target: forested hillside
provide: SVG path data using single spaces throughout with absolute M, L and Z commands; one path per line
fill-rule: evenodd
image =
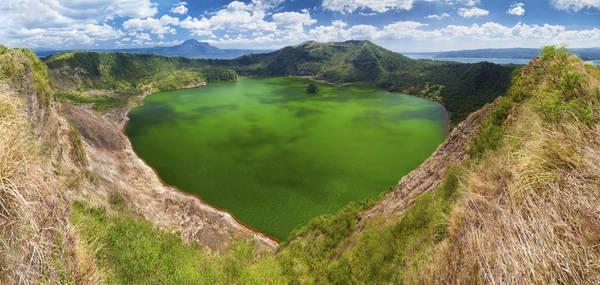
M 178 86 L 194 86 L 206 81 L 223 80 L 236 80 L 238 75 L 247 76 L 303 76 L 336 84 L 363 83 L 372 84 L 389 90 L 427 98 L 442 103 L 450 113 L 450 124 L 454 126 L 465 119 L 467 115 L 506 92 L 515 66 L 503 66 L 485 62 L 474 64 L 422 61 L 417 61 L 387 50 L 367 41 L 349 41 L 340 43 L 328 43 L 308 42 L 295 46 L 287 47 L 271 53 L 245 55 L 234 60 L 194 59 L 153 55 L 136 55 L 120 53 L 112 53 L 72 52 L 55 54 L 45 60 L 51 71 L 52 76 L 59 86 L 63 86 L 72 91 L 85 91 L 91 89 L 111 90 L 116 94 L 141 94 L 148 91 L 172 89 Z M 125 101 L 122 96 L 112 96 Z

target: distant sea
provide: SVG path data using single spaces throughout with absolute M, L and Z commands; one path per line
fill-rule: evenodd
M 415 59 L 420 59 L 440 61 L 450 61 L 464 63 L 474 63 L 487 61 L 488 62 L 499 64 L 511 64 L 524 65 L 528 63 L 531 59 L 516 58 L 484 58 L 462 57 L 438 57 L 434 54 L 428 53 L 404 53 L 404 55 L 410 58 Z M 597 66 L 600 66 L 600 60 L 589 60 L 589 62 Z
M 413 59 L 421 59 L 441 61 L 449 61 L 465 63 L 474 63 L 487 61 L 488 62 L 499 64 L 513 64 L 524 65 L 528 63 L 531 59 L 511 58 L 483 58 L 461 57 L 454 57 L 450 58 L 446 57 L 438 57 L 434 54 L 426 53 L 420 54 L 422 53 L 405 53 L 404 55 Z

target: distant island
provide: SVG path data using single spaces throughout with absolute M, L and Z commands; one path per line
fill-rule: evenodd
M 172 46 L 158 46 L 146 48 L 113 49 L 92 49 L 87 51 L 102 52 L 120 52 L 136 54 L 156 54 L 166 56 L 178 56 L 190 58 L 232 59 L 251 53 L 253 54 L 270 52 L 270 50 L 242 49 L 221 49 L 211 45 L 206 42 L 200 42 L 194 39 L 190 39 L 178 45 Z M 75 50 L 49 50 L 39 49 L 34 51 L 38 57 L 43 58 L 59 52 L 64 52 L 73 51 Z

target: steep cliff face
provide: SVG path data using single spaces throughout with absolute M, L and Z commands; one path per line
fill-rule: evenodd
M 23 283 L 58 282 L 70 280 L 94 279 L 78 271 L 78 261 L 86 255 L 76 250 L 77 235 L 69 221 L 69 198 L 66 194 L 64 176 L 60 174 L 61 169 L 70 168 L 70 154 L 74 148 L 68 138 L 68 123 L 57 114 L 52 87 L 49 83 L 45 65 L 28 50 L 0 49 L 0 247 L 0 283 Z M 71 276 L 64 272 L 75 272 Z

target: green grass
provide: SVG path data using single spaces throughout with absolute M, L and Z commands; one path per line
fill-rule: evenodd
M 446 238 L 446 215 L 451 211 L 456 195 L 457 180 L 460 174 L 457 168 L 451 168 L 444 183 L 433 192 L 421 195 L 400 220 L 379 226 L 370 223 L 359 235 L 354 235 L 360 213 L 374 205 L 374 200 L 350 204 L 336 214 L 317 217 L 297 232 L 297 236 L 288 243 L 283 244 L 275 254 L 262 253 L 257 255 L 252 244 L 242 241 L 235 242 L 229 246 L 226 253 L 216 254 L 202 249 L 195 244 L 184 245 L 177 233 L 171 233 L 158 229 L 142 218 L 129 213 L 123 205 L 125 199 L 116 191 L 110 196 L 111 207 L 119 210 L 110 213 L 103 207 L 91 206 L 79 201 L 73 202 L 71 220 L 76 225 L 84 243 L 90 249 L 107 278 L 108 283 L 121 284 L 142 283 L 149 284 L 294 284 L 298 283 L 321 284 L 352 284 L 359 283 L 382 284 L 413 281 L 416 272 L 430 260 L 430 247 Z
M 420 269 L 430 261 L 433 245 L 443 241 L 447 234 L 447 216 L 451 211 L 457 196 L 456 192 L 460 171 L 456 168 L 450 168 L 444 183 L 433 192 L 422 194 L 400 219 L 392 222 L 376 220 L 368 224 L 357 236 L 355 231 L 360 211 L 369 208 L 373 203 L 351 204 L 333 216 L 324 216 L 315 219 L 299 234 L 298 238 L 283 246 L 276 258 L 286 275 L 287 280 L 291 282 L 302 280 L 312 284 L 346 284 L 367 283 L 371 284 L 414 283 Z
M 209 276 L 204 276 L 199 269 L 207 255 L 197 245 L 193 244 L 188 246 L 183 244 L 180 237 L 176 234 L 159 230 L 143 219 L 129 214 L 120 213 L 110 214 L 102 207 L 92 207 L 77 201 L 73 203 L 71 220 L 77 225 L 84 241 L 92 250 L 101 267 L 108 272 L 108 283 L 129 284 L 143 282 L 149 284 L 197 284 L 205 282 Z
M 85 96 L 81 95 L 71 92 L 57 92 L 57 98 L 70 101 L 76 103 L 85 103 L 92 104 L 92 108 L 96 111 L 100 112 L 104 112 L 112 108 L 117 107 L 123 107 L 128 103 L 123 99 L 103 95 L 99 96 Z

